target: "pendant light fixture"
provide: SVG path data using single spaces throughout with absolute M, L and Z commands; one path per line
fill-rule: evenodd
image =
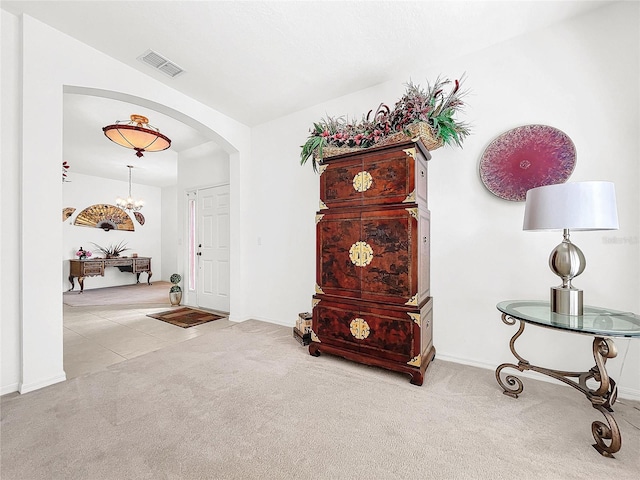
M 116 201 L 116 205 L 120 208 L 124 210 L 131 211 L 138 211 L 143 207 L 144 203 L 141 199 L 136 200 L 132 197 L 131 190 L 131 170 L 134 166 L 128 165 L 127 166 L 129 169 L 129 188 L 128 197 L 125 199 L 119 197 Z
M 165 150 L 169 148 L 171 144 L 171 140 L 167 137 L 159 132 L 159 129 L 150 125 L 147 118 L 141 115 L 133 114 L 128 122 L 122 121 L 118 121 L 114 124 L 103 127 L 104 134 L 111 140 L 121 146 L 135 150 L 138 157 L 142 157 L 144 152 L 155 152 Z

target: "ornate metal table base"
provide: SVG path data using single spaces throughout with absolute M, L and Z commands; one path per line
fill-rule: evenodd
M 497 382 L 504 390 L 504 394 L 516 398 L 523 390 L 523 383 L 519 378 L 513 375 L 505 375 L 505 381 L 501 380 L 500 373 L 505 368 L 513 368 L 522 372 L 530 370 L 546 375 L 563 382 L 582 392 L 592 404 L 592 406 L 603 414 L 607 423 L 595 420 L 592 424 L 592 433 L 596 443 L 592 446 L 602 455 L 613 458 L 615 453 L 621 449 L 621 435 L 617 424 L 612 414 L 612 407 L 617 397 L 617 389 L 615 381 L 608 376 L 605 366 L 607 359 L 616 357 L 617 351 L 613 339 L 595 336 L 593 342 L 593 354 L 596 364 L 587 372 L 570 372 L 553 370 L 532 365 L 515 351 L 515 341 L 520 337 L 524 330 L 525 322 L 503 313 L 502 320 L 506 325 L 515 325 L 516 321 L 521 322 L 518 331 L 510 340 L 510 350 L 518 360 L 518 364 L 505 363 L 498 366 L 495 373 Z M 593 380 L 599 384 L 597 389 L 591 389 L 585 384 L 589 380 Z

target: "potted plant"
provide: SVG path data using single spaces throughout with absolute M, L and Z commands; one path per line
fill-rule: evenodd
M 326 117 L 315 123 L 306 142 L 302 147 L 300 162 L 302 166 L 311 157 L 313 169 L 317 172 L 317 164 L 324 158 L 360 149 L 402 142 L 408 139 L 416 140 L 420 138 L 429 150 L 434 150 L 444 145 L 456 145 L 461 147 L 464 139 L 470 132 L 469 125 L 456 119 L 455 115 L 464 107 L 463 97 L 469 92 L 461 89 L 464 79 L 464 75 L 458 80 L 441 79 L 439 76 L 433 84 L 427 83 L 427 87 L 423 88 L 409 81 L 406 85 L 406 91 L 391 109 L 382 103 L 371 117 L 372 110 L 358 122 L 351 122 L 345 117 Z
M 129 250 L 124 241 L 122 241 L 115 245 L 110 244 L 108 247 L 103 247 L 99 245 L 92 242 L 97 249 L 104 254 L 106 258 L 115 258 L 120 256 L 123 251 Z
M 181 287 L 177 284 L 179 284 L 181 280 L 181 276 L 177 273 L 173 273 L 170 278 L 170 282 L 174 285 L 170 288 L 169 296 L 171 305 L 174 306 L 179 306 L 181 302 L 182 298 L 182 292 Z

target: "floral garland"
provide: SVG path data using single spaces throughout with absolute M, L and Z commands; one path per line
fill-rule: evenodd
M 406 84 L 406 91 L 391 110 L 386 104 L 381 104 L 375 112 L 371 111 L 358 122 L 349 121 L 346 117 L 327 117 L 314 124 L 306 143 L 302 147 L 300 164 L 304 165 L 310 157 L 314 171 L 317 171 L 317 162 L 324 158 L 324 148 L 328 146 L 340 148 L 367 148 L 378 145 L 382 145 L 394 135 L 404 133 L 405 137 L 411 137 L 407 129 L 412 125 L 418 123 L 427 123 L 435 137 L 441 139 L 443 144 L 462 146 L 462 142 L 470 133 L 469 125 L 454 118 L 455 114 L 463 109 L 464 103 L 462 98 L 469 92 L 461 89 L 464 79 L 464 75 L 458 80 L 441 79 L 439 76 L 433 84 L 427 83 L 426 90 L 410 81 Z M 450 88 L 449 94 L 444 92 Z

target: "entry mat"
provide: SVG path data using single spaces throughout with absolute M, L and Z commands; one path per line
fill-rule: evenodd
M 187 307 L 182 307 L 182 308 L 146 315 L 149 317 L 161 320 L 183 328 L 187 328 L 199 325 L 226 317 L 208 312 L 194 309 Z

